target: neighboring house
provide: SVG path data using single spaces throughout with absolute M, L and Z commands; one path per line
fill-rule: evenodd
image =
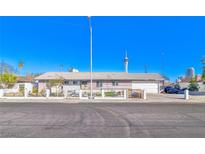
M 3 89 L 3 90 L 5 94 L 10 93 L 19 93 L 20 89 L 21 88 L 25 89 L 29 92 L 33 92 L 32 91 L 34 84 L 34 77 L 26 76 L 24 77 L 17 77 L 17 83 L 14 84 L 12 88 L 8 89 Z
M 188 88 L 190 84 L 190 82 L 192 78 L 189 78 L 185 77 L 183 78 L 182 78 L 178 80 L 177 81 L 177 85 L 178 83 L 180 87 L 183 88 Z M 195 75 L 195 79 L 199 86 L 199 92 L 205 92 L 205 84 L 203 84 L 201 77 L 201 75 Z
M 202 80 L 201 82 L 197 82 L 199 86 L 199 92 L 205 92 L 205 84 L 203 84 Z M 190 84 L 189 82 L 181 82 L 177 83 L 179 84 L 181 88 L 188 88 Z
M 18 89 L 21 88 L 25 88 L 29 91 L 27 92 L 32 92 L 33 88 L 34 85 L 35 87 L 34 77 L 30 76 L 22 76 L 17 78 L 17 83 L 14 85 L 18 87 Z
M 116 90 L 131 89 L 133 90 L 138 89 L 145 90 L 149 93 L 159 93 L 163 88 L 166 78 L 159 74 L 155 73 L 137 73 L 117 72 L 93 72 L 93 90 Z M 63 91 L 76 90 L 89 90 L 90 88 L 90 73 L 88 72 L 49 72 L 41 75 L 35 78 L 35 81 L 39 83 L 38 84 L 39 92 L 46 89 L 47 87 L 47 83 L 51 80 L 62 79 L 63 81 Z

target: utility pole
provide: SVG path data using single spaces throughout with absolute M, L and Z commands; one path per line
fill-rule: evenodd
M 90 98 L 92 101 L 93 97 L 93 91 L 92 76 L 92 27 L 91 20 L 91 16 L 88 16 L 89 27 L 90 31 Z
M 64 69 L 64 65 L 62 64 L 59 65 L 60 68 L 60 72 L 63 72 Z
M 148 73 L 147 65 L 144 65 L 144 73 Z

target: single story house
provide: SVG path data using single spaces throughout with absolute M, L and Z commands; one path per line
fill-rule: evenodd
M 149 93 L 159 93 L 162 89 L 164 85 L 164 83 L 166 79 L 165 77 L 157 73 L 138 73 L 116 72 L 93 72 L 93 90 L 100 90 L 104 89 L 113 90 L 126 89 L 130 89 L 134 90 L 137 89 L 146 90 L 148 94 Z M 49 82 L 50 81 L 59 79 L 63 81 L 63 86 L 62 84 L 63 91 L 74 90 L 89 90 L 90 88 L 90 72 L 47 72 L 35 78 L 35 80 L 38 84 L 38 86 L 39 92 L 46 89 Z
M 14 94 L 18 94 L 21 90 L 21 89 L 25 89 L 29 92 L 32 92 L 33 91 L 33 87 L 35 83 L 34 82 L 34 77 L 26 76 L 22 77 L 24 76 L 18 76 L 17 78 L 17 82 L 14 84 L 12 88 L 7 89 L 3 89 L 3 94 L 12 94 L 10 93 Z

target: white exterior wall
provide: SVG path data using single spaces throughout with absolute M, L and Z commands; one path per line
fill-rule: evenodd
M 64 93 L 68 91 L 80 91 L 80 85 L 64 85 L 63 87 L 63 91 Z
M 158 81 L 141 81 L 121 80 L 115 80 L 118 81 L 118 86 L 113 86 L 112 84 L 112 80 L 105 80 L 101 82 L 103 82 L 102 87 L 97 87 L 96 82 L 98 82 L 94 80 L 93 83 L 93 90 L 110 89 L 110 90 L 115 89 L 122 89 L 120 90 L 127 89 L 139 89 L 144 90 L 144 88 L 147 92 L 148 93 L 159 93 L 160 91 L 160 86 L 163 86 L 163 82 L 161 80 L 158 84 Z M 78 91 L 82 89 L 83 90 L 89 90 L 90 88 L 90 82 L 88 81 L 86 88 L 83 88 L 83 86 L 78 84 L 79 85 L 63 85 L 63 92 L 65 93 L 67 91 Z M 39 88 L 45 86 L 44 83 L 39 83 Z M 98 80 L 100 81 L 102 80 Z
M 98 81 L 93 81 L 93 90 L 108 89 L 127 89 L 131 88 L 132 84 L 131 86 L 131 81 L 125 81 L 115 80 L 118 82 L 118 86 L 113 86 L 112 83 L 112 79 L 111 81 L 109 80 L 103 80 L 105 81 L 101 81 L 103 82 L 102 87 L 97 87 L 97 83 L 96 82 Z M 88 90 L 90 87 L 90 82 L 88 82 Z
M 199 91 L 201 92 L 205 92 L 205 84 L 201 83 L 202 84 L 199 84 L 200 87 Z
M 4 89 L 4 93 L 18 93 L 19 91 L 19 86 L 22 85 L 23 85 L 25 89 L 27 89 L 28 92 L 32 92 L 33 86 L 33 84 L 31 83 L 16 83 L 12 89 Z
M 52 88 L 51 86 L 51 91 L 49 92 L 54 93 L 61 93 L 62 92 L 61 87 L 53 86 Z
M 4 93 L 18 93 L 19 91 L 19 84 L 17 82 L 13 87 L 12 89 L 3 89 Z
M 24 84 L 26 90 L 27 88 L 28 92 L 32 92 L 33 88 L 33 84 L 31 83 L 21 83 Z
M 44 82 L 39 82 L 38 85 L 38 92 L 41 92 L 42 90 L 46 90 L 46 83 Z
M 148 93 L 159 93 L 159 84 L 157 83 L 132 83 L 132 89 L 137 89 L 144 90 Z

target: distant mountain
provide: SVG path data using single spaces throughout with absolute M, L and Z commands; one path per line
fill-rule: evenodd
M 16 68 L 13 66 L 3 61 L 1 62 L 0 63 L 0 73 L 5 73 L 3 72 L 8 71 L 10 73 L 18 74 L 18 72 L 17 68 Z

